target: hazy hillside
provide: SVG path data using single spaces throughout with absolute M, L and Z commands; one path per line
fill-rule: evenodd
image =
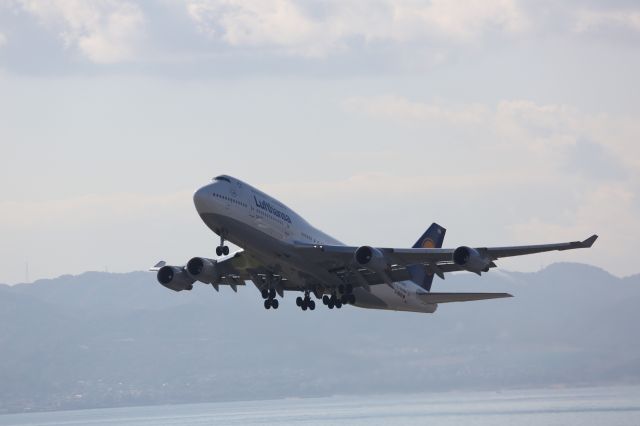
M 515 295 L 513 299 L 442 305 L 434 315 L 363 310 L 351 307 L 342 310 L 303 312 L 294 306 L 294 295 L 287 295 L 278 311 L 264 311 L 258 291 L 251 284 L 235 294 L 229 288 L 217 293 L 209 286 L 199 285 L 191 292 L 174 293 L 156 284 L 154 274 L 141 272 L 125 274 L 89 273 L 9 287 L 0 285 L 0 411 L 10 411 L 259 398 L 337 394 L 397 392 L 462 388 L 493 388 L 640 382 L 640 344 L 636 329 L 640 319 L 640 275 L 619 279 L 595 267 L 577 264 L 556 264 L 535 274 L 492 272 L 481 278 L 470 274 L 457 274 L 435 282 L 434 290 L 507 291 Z

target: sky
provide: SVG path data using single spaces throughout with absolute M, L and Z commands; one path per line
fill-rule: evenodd
M 532 271 L 559 260 L 590 263 L 621 277 L 640 272 L 636 259 L 640 211 L 640 4 L 632 1 L 399 1 L 189 0 L 142 2 L 119 0 L 0 0 L 0 260 L 0 282 L 10 284 L 89 270 L 142 271 L 162 259 L 181 265 L 194 256 L 213 256 L 218 240 L 198 218 L 191 199 L 194 191 L 218 174 L 230 174 L 273 195 L 330 235 L 352 245 L 410 246 L 433 220 L 448 228 L 445 246 L 485 246 L 581 240 L 596 232 L 601 237 L 592 249 L 503 259 L 497 265 L 509 270 Z

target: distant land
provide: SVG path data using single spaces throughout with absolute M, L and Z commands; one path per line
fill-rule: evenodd
M 0 285 L 0 413 L 31 411 L 234 400 L 409 392 L 640 384 L 640 274 L 620 279 L 598 268 L 584 264 L 558 263 L 534 273 L 493 271 L 480 278 L 471 274 L 455 274 L 434 282 L 434 291 L 508 291 L 516 297 L 509 299 L 441 305 L 435 315 L 380 311 L 349 307 L 339 310 L 319 309 L 303 312 L 294 305 L 295 295 L 287 294 L 277 311 L 263 309 L 259 293 L 252 284 L 239 288 L 237 295 L 227 288 L 217 293 L 208 285 L 196 285 L 192 292 L 173 293 L 156 283 L 154 273 L 134 272 L 121 274 L 93 272 L 12 286 Z

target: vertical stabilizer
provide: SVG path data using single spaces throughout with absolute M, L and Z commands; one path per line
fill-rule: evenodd
M 441 248 L 445 237 L 446 229 L 436 223 L 432 223 L 431 225 L 416 242 L 411 248 Z M 416 265 L 412 265 L 408 269 L 413 278 L 414 283 L 415 282 L 429 292 L 431 289 L 433 278 L 433 272 L 427 271 L 424 267 Z

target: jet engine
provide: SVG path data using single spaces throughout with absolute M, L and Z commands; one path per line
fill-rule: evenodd
M 354 256 L 356 263 L 365 268 L 377 272 L 385 272 L 389 265 L 386 257 L 380 250 L 369 246 L 360 246 L 355 252 Z
M 473 248 L 462 246 L 456 248 L 453 254 L 453 262 L 466 270 L 480 275 L 481 272 L 488 272 L 491 265 L 491 260 L 483 256 L 476 250 Z
M 189 275 L 194 279 L 203 282 L 203 283 L 214 284 L 218 282 L 220 278 L 220 274 L 216 265 L 217 261 L 216 260 L 198 257 L 194 257 L 187 262 L 186 269 Z
M 190 290 L 193 288 L 193 282 L 196 280 L 190 276 L 186 271 L 179 267 L 166 265 L 160 268 L 157 273 L 157 279 L 159 283 L 168 288 L 175 291 Z

